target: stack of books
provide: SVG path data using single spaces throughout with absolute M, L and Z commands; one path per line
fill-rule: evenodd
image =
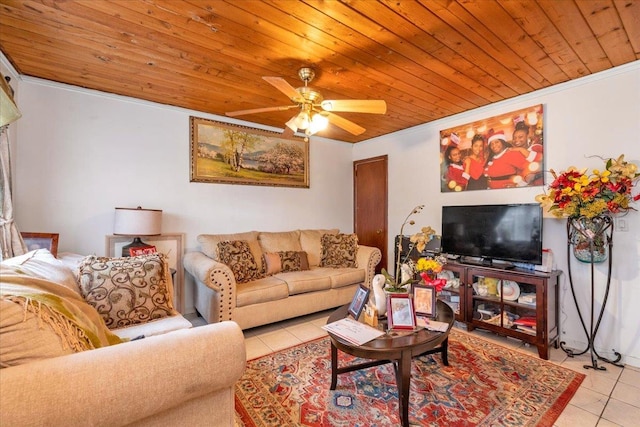
M 537 333 L 536 328 L 536 317 L 522 317 L 512 322 L 516 330 L 529 334 L 534 335 Z

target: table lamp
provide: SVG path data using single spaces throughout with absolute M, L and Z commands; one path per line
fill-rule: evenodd
M 134 236 L 133 241 L 122 248 L 122 256 L 126 257 L 130 256 L 130 248 L 142 248 L 151 246 L 141 240 L 140 236 L 153 236 L 161 234 L 161 230 L 162 210 L 152 209 L 144 209 L 139 206 L 136 208 L 115 208 L 114 235 Z

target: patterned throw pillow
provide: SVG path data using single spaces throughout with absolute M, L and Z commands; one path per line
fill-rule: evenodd
M 294 271 L 300 271 L 309 270 L 309 264 L 306 252 L 302 251 L 282 251 L 277 253 L 281 260 L 281 272 Z
M 263 275 L 250 249 L 247 241 L 241 240 L 227 241 L 218 242 L 218 254 L 220 262 L 228 266 L 234 275 L 237 283 L 244 283 L 261 278 Z
M 358 242 L 357 235 L 353 234 L 326 234 L 322 236 L 321 241 L 322 245 L 320 267 L 330 267 L 334 268 L 349 267 L 353 268 L 357 267 L 357 261 Z
M 133 257 L 113 258 L 90 256 L 86 257 L 79 265 L 80 288 L 83 296 L 87 302 L 96 308 L 110 329 L 115 329 L 143 323 L 173 315 L 172 289 L 168 266 L 165 255 L 161 253 Z
M 263 254 L 263 264 L 265 267 L 265 275 L 269 276 L 275 274 L 282 272 L 309 270 L 309 263 L 307 253 L 303 251 L 280 251 L 274 253 L 268 252 Z

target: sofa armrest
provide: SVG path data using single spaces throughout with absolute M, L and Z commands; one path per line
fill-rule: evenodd
M 229 398 L 221 397 L 225 407 L 205 409 L 215 414 L 215 425 L 233 425 L 234 402 L 233 397 L 235 383 L 244 372 L 246 357 L 243 333 L 235 322 L 224 322 L 175 332 L 97 349 L 49 359 L 3 369 L 0 375 L 0 410 L 3 425 L 91 425 L 116 426 L 147 423 L 185 405 L 189 405 L 217 392 L 228 393 Z
M 232 320 L 232 312 L 236 305 L 236 281 L 234 275 L 227 265 L 214 260 L 199 251 L 186 253 L 183 259 L 183 264 L 186 271 L 194 278 L 196 287 L 195 292 L 195 298 L 196 308 L 209 324 L 211 323 L 228 320 Z
M 224 264 L 210 258 L 201 252 L 188 252 L 183 258 L 184 268 L 197 280 L 201 282 L 216 292 L 220 292 L 222 288 L 228 287 L 231 282 L 235 283 L 235 279 L 230 269 Z
M 365 269 L 365 280 L 364 282 L 367 287 L 371 288 L 372 280 L 375 274 L 375 269 L 378 264 L 382 258 L 380 249 L 374 247 L 359 245 L 356 259 L 358 267 Z

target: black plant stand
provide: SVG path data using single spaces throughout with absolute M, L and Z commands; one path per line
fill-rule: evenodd
M 572 294 L 579 318 L 588 341 L 587 347 L 580 352 L 566 347 L 564 340 L 560 344 L 561 349 L 570 357 L 578 356 L 584 354 L 589 350 L 591 358 L 591 365 L 583 365 L 584 369 L 606 370 L 606 366 L 598 365 L 599 360 L 621 367 L 624 365 L 618 363 L 621 359 L 622 355 L 612 348 L 612 350 L 616 357 L 614 360 L 608 359 L 599 355 L 596 350 L 594 344 L 595 340 L 605 309 L 610 288 L 612 260 L 612 250 L 613 220 L 609 215 L 601 217 L 602 221 L 601 236 L 604 240 L 604 244 L 608 246 L 608 256 L 607 279 L 603 302 L 594 328 L 595 301 L 594 288 L 594 241 L 596 236 L 590 235 L 579 229 L 573 226 L 571 220 L 567 220 L 567 234 L 568 238 L 567 247 L 567 255 L 568 275 Z M 580 233 L 589 240 L 590 250 L 591 304 L 590 311 L 590 327 L 588 331 L 577 300 L 571 271 L 572 245 L 574 241 L 575 233 Z

